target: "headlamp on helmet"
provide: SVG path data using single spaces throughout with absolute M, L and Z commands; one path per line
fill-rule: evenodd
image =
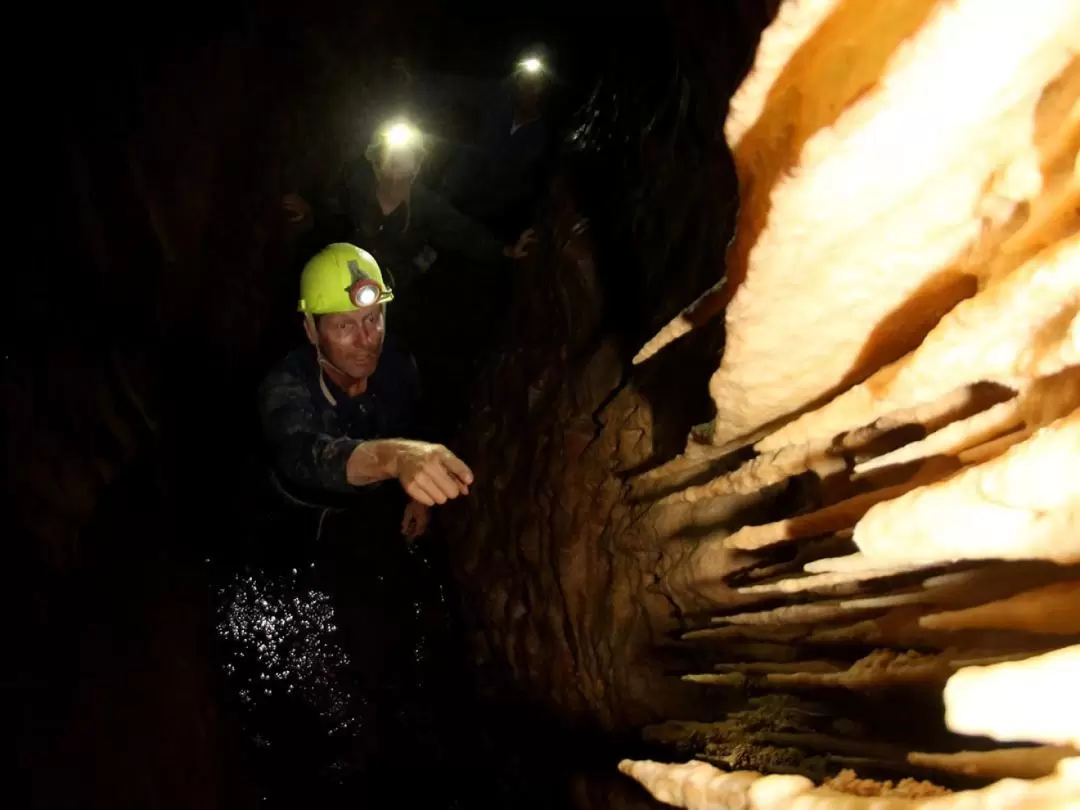
M 527 56 L 519 61 L 517 64 L 518 71 L 525 74 L 535 76 L 544 72 L 545 67 L 543 62 L 539 57 L 533 56 Z
M 349 299 L 353 305 L 359 308 L 364 308 L 376 305 L 388 297 L 376 281 L 369 279 L 359 279 L 347 288 Z
M 385 304 L 393 299 L 393 290 L 386 284 L 382 271 L 374 257 L 369 253 L 349 243 L 333 243 L 326 247 L 308 261 L 301 273 L 299 311 L 309 316 L 348 312 L 375 304 Z M 374 291 L 366 291 L 361 287 L 374 286 Z
M 387 125 L 382 131 L 382 139 L 386 148 L 391 151 L 398 151 L 410 149 L 418 149 L 421 145 L 421 137 L 419 131 L 410 124 L 404 121 L 398 121 Z

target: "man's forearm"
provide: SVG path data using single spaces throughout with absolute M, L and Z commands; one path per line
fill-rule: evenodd
M 427 442 L 397 438 L 366 441 L 357 445 L 350 455 L 346 465 L 346 476 L 348 483 L 354 486 L 362 486 L 398 477 L 402 456 L 408 457 L 431 447 Z
M 408 495 L 426 505 L 442 504 L 468 492 L 468 488 L 474 480 L 473 472 L 444 446 L 420 441 L 401 439 L 389 439 L 365 442 L 355 445 L 346 463 L 346 479 L 351 486 L 363 486 L 391 478 L 397 478 Z
M 354 486 L 362 486 L 397 477 L 398 471 L 398 457 L 402 440 L 386 439 L 363 442 L 356 446 L 348 459 L 346 467 L 346 476 L 348 483 Z

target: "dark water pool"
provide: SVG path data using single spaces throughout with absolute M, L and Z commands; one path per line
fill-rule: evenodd
M 522 792 L 537 792 L 505 740 L 499 742 L 475 693 L 449 592 L 445 563 L 435 535 L 409 548 L 400 536 L 396 508 L 376 517 L 358 510 L 279 515 L 226 557 L 210 560 L 216 607 L 217 657 L 224 703 L 241 738 L 240 746 L 264 807 L 355 807 L 374 797 L 402 792 L 397 800 L 446 808 L 491 806 Z

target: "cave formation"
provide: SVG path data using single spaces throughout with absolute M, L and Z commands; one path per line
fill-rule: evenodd
M 543 206 L 541 247 L 520 269 L 504 332 L 462 396 L 454 446 L 478 474 L 470 497 L 441 514 L 435 537 L 453 574 L 467 656 L 506 748 L 520 747 L 533 779 L 551 777 L 577 806 L 648 806 L 649 801 L 698 808 L 1066 808 L 1080 803 L 1080 613 L 1080 7 L 1070 2 L 749 0 L 722 7 L 679 3 L 630 16 L 616 46 L 601 48 L 604 14 L 578 16 L 590 83 L 568 121 L 566 158 Z M 43 318 L 64 322 L 34 343 L 12 342 L 5 377 L 19 588 L 16 637 L 21 765 L 43 807 L 78 794 L 86 806 L 244 806 L 253 799 L 229 781 L 236 742 L 216 696 L 207 561 L 259 509 L 237 477 L 259 475 L 248 403 L 260 367 L 291 340 L 282 305 L 292 294 L 289 235 L 276 207 L 282 193 L 335 150 L 333 116 L 348 121 L 397 47 L 438 50 L 433 33 L 403 33 L 404 10 L 350 8 L 229 20 L 210 44 L 184 44 L 127 88 L 139 105 L 103 118 L 98 94 L 128 68 L 120 57 L 103 80 L 72 100 L 68 116 L 96 121 L 81 137 L 45 136 L 67 195 L 33 237 L 56 248 L 47 268 L 27 274 L 17 332 L 34 335 Z M 348 26 L 369 30 L 379 46 L 349 61 Z

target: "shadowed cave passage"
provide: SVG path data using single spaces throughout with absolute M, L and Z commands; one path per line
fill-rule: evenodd
M 15 628 L 10 686 L 19 774 L 35 807 L 334 807 L 395 798 L 446 807 L 593 806 L 652 801 L 613 768 L 626 753 L 646 753 L 636 730 L 693 702 L 678 684 L 654 690 L 667 661 L 651 654 L 640 675 L 609 654 L 623 642 L 623 622 L 597 625 L 595 638 L 572 637 L 580 586 L 603 592 L 619 573 L 582 558 L 567 580 L 553 558 L 559 544 L 514 521 L 539 507 L 555 527 L 576 504 L 552 502 L 538 481 L 563 474 L 608 479 L 606 461 L 566 458 L 548 442 L 553 428 L 582 452 L 593 446 L 604 407 L 633 391 L 646 424 L 628 426 L 616 452 L 627 473 L 679 452 L 688 428 L 711 417 L 704 386 L 722 340 L 719 324 L 675 350 L 676 362 L 630 375 L 629 358 L 644 338 L 715 281 L 736 208 L 734 176 L 718 128 L 772 4 L 650 4 L 616 18 L 602 5 L 548 3 L 503 9 L 324 2 L 295 7 L 266 2 L 69 11 L 51 49 L 50 72 L 22 89 L 29 139 L 15 165 L 32 262 L 15 272 L 4 365 Z M 558 76 L 549 101 L 556 156 L 529 214 L 539 239 L 528 260 L 485 269 L 448 250 L 415 290 L 408 314 L 388 324 L 408 329 L 433 417 L 430 429 L 483 475 L 498 459 L 515 458 L 509 479 L 492 472 L 484 499 L 441 508 L 427 537 L 408 550 L 397 531 L 403 499 L 392 481 L 360 508 L 324 519 L 281 511 L 270 496 L 253 394 L 265 370 L 303 337 L 295 310 L 297 277 L 314 237 L 291 226 L 280 207 L 287 192 L 319 193 L 362 145 L 357 131 L 391 109 L 424 112 L 392 67 L 396 58 L 433 70 L 499 79 L 522 49 L 538 42 L 549 48 Z M 526 613 L 495 622 L 477 599 L 511 584 L 533 592 Z M 475 123 L 454 112 L 428 125 L 449 143 Z M 424 171 L 442 171 L 440 143 Z M 470 304 L 455 306 L 465 278 Z
M 1080 205 L 1080 6 L 1063 0 L 989 5 L 981 0 L 658 3 L 627 10 L 557 3 L 497 10 L 432 4 L 360 5 L 329 0 L 299 8 L 267 3 L 76 11 L 37 26 L 52 34 L 50 70 L 18 77 L 19 129 L 29 142 L 11 155 L 22 218 L 11 249 L 4 368 L 11 664 L 6 683 L 19 784 L 35 807 L 349 807 L 378 801 L 448 807 L 870 808 L 1068 808 L 1080 799 L 1080 717 L 1071 696 L 1080 660 Z M 405 500 L 432 485 L 457 494 L 413 545 L 426 513 Z M 388 291 L 395 290 L 376 371 L 382 310 L 342 311 Z M 371 249 L 384 273 L 355 247 L 322 247 L 347 238 Z

